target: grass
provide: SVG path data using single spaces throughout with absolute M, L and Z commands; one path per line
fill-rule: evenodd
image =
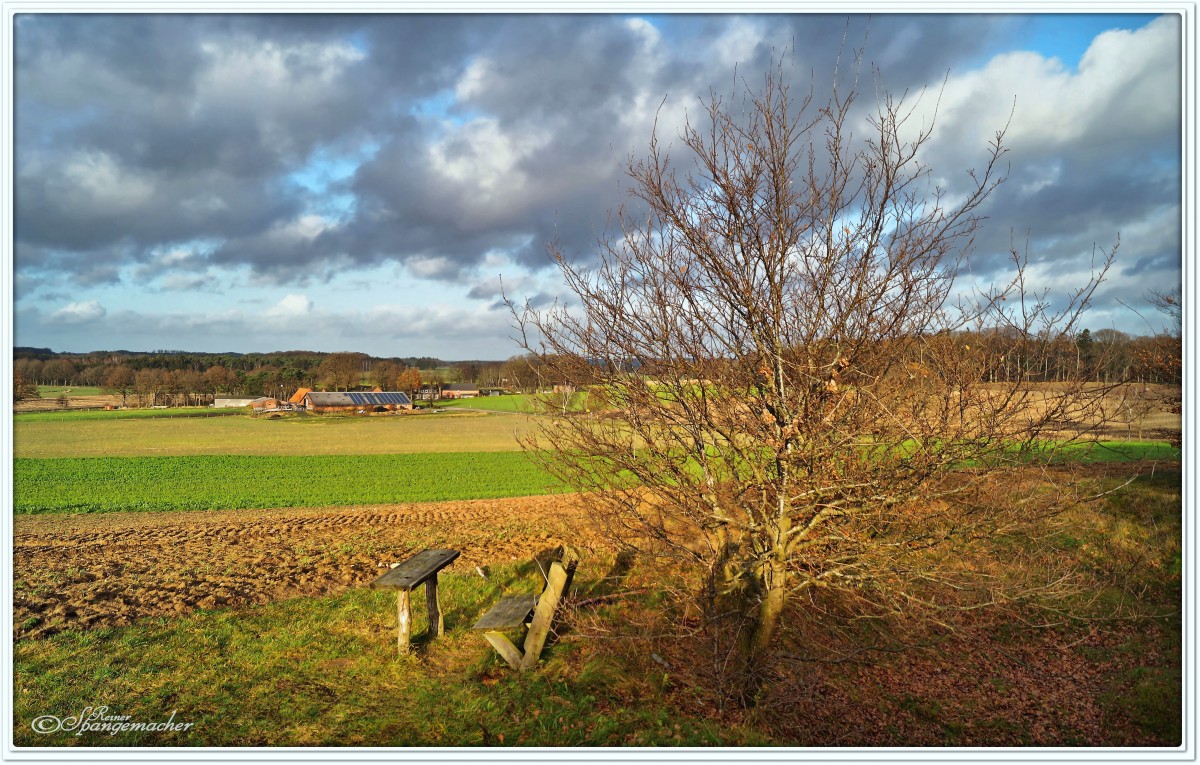
M 439 586 L 447 634 L 426 643 L 424 606 L 414 607 L 415 652 L 403 658 L 395 654 L 395 595 L 358 587 L 333 597 L 292 599 L 241 611 L 203 611 L 178 619 L 152 618 L 132 627 L 65 632 L 45 639 L 18 641 L 14 654 L 14 735 L 17 746 L 555 746 L 770 744 L 769 738 L 740 726 L 718 726 L 701 717 L 680 714 L 656 694 L 652 684 L 629 677 L 622 666 L 589 655 L 584 642 L 563 640 L 547 647 L 538 671 L 524 675 L 508 670 L 481 637 L 467 628 L 501 595 L 503 582 L 516 579 L 516 588 L 536 588 L 535 574 L 529 566 L 495 567 L 488 582 L 475 575 L 442 575 Z M 128 716 L 131 721 L 192 723 L 187 731 L 103 733 L 33 733 L 32 720 L 46 714 L 65 719 L 98 704 L 109 706 L 108 714 Z M 631 685 L 639 697 L 630 704 Z
M 20 514 L 233 509 L 337 506 L 524 496 L 552 493 L 566 488 L 535 465 L 524 452 L 495 452 L 285 457 L 227 456 L 14 459 L 14 512 Z
M 122 417 L 126 412 L 98 412 L 23 414 L 14 416 L 13 431 L 14 456 L 37 458 L 120 456 L 269 455 L 328 455 L 519 451 L 516 435 L 532 431 L 534 423 L 530 418 L 455 413 L 376 417 L 332 416 L 302 416 L 271 419 L 246 415 L 208 418 L 176 418 L 169 415 L 173 410 L 138 410 L 152 413 L 147 416 Z M 168 416 L 154 417 L 156 411 Z
M 517 413 L 536 413 L 544 411 L 548 408 L 557 411 L 561 411 L 562 399 L 561 394 L 515 394 L 499 396 L 483 396 L 474 398 L 440 402 L 437 408 L 453 408 L 476 409 L 491 411 Z M 568 412 L 584 412 L 588 402 L 588 394 L 584 392 L 574 392 L 568 400 Z
M 1137 461 L 1175 461 L 1181 459 L 1182 450 L 1164 442 L 1140 441 L 1100 441 L 1095 443 L 1079 442 L 1062 447 L 1062 453 L 1053 461 L 1058 462 L 1078 462 L 1087 464 L 1098 463 Z
M 475 398 L 441 402 L 437 406 L 441 408 L 459 408 L 478 409 L 490 411 L 518 413 L 531 413 L 535 411 L 529 395 L 521 394 L 514 395 L 492 396 L 484 396 Z
M 111 395 L 111 390 L 100 387 L 92 386 L 59 386 L 39 385 L 37 387 L 39 395 L 43 398 L 56 398 L 60 395 L 64 394 L 74 397 L 89 397 Z
M 29 412 L 14 413 L 14 423 L 40 423 L 55 422 L 74 423 L 92 421 L 105 421 L 191 418 L 247 416 L 244 410 L 230 408 L 188 407 L 165 409 L 123 409 L 108 411 L 99 409 L 87 410 L 69 410 Z

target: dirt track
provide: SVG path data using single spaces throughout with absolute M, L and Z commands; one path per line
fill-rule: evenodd
M 576 498 L 557 496 L 345 508 L 16 517 L 14 533 L 14 635 L 31 638 L 65 629 L 128 624 L 143 616 L 184 614 L 199 608 L 237 607 L 291 597 L 329 594 L 368 583 L 394 562 L 424 547 L 450 547 L 463 553 L 449 571 L 470 571 L 476 566 L 526 559 L 545 548 L 566 542 L 585 547 L 600 543 Z

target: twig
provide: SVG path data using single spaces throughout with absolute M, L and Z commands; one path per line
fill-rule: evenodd
M 651 588 L 643 587 L 598 596 L 581 601 L 573 602 L 571 605 L 575 607 L 582 607 L 613 600 L 636 594 L 641 594 L 647 592 Z

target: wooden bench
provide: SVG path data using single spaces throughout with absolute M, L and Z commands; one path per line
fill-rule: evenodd
M 562 598 L 568 593 L 578 561 L 578 555 L 572 548 L 563 547 L 557 559 L 551 560 L 545 569 L 539 561 L 539 568 L 546 582 L 540 595 L 519 595 L 503 597 L 471 629 L 483 631 L 483 636 L 511 667 L 520 671 L 527 671 L 537 664 L 548 635 L 554 614 Z M 504 633 L 525 623 L 529 624 L 522 651 L 518 649 Z
M 398 650 L 401 655 L 407 654 L 409 650 L 411 623 L 410 591 L 422 583 L 426 583 L 426 605 L 429 621 L 428 634 L 431 638 L 444 635 L 444 626 L 437 593 L 437 576 L 439 571 L 449 565 L 460 556 L 459 550 L 427 549 L 412 556 L 369 584 L 370 589 L 397 590 Z

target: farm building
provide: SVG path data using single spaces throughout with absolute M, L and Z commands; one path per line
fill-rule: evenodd
M 443 386 L 441 396 L 444 399 L 461 399 L 478 397 L 480 394 L 480 390 L 479 386 L 473 383 L 454 383 Z
M 310 388 L 300 387 L 288 400 L 289 403 L 294 404 L 299 404 L 303 403 L 305 395 L 314 391 Z
M 304 395 L 303 401 L 308 412 L 323 413 L 366 413 L 405 410 L 411 410 L 413 406 L 408 396 L 402 392 L 317 392 L 311 391 Z

